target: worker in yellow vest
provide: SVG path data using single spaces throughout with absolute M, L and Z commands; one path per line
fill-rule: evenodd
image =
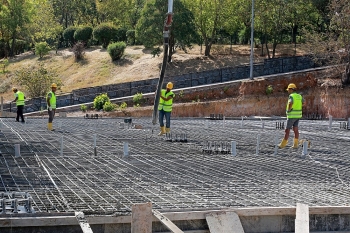
M 51 91 L 49 92 L 48 93 L 46 98 L 48 111 L 49 118 L 48 121 L 48 130 L 52 131 L 54 130 L 52 124 L 55 115 L 56 107 L 56 97 L 55 93 L 57 89 L 57 84 L 53 83 L 51 86 Z
M 299 137 L 299 133 L 298 126 L 300 118 L 302 118 L 302 108 L 305 103 L 305 102 L 302 96 L 296 92 L 297 87 L 294 83 L 290 83 L 292 84 L 289 84 L 287 90 L 289 94 L 289 98 L 286 107 L 287 122 L 285 131 L 285 135 L 282 141 L 279 145 L 279 148 L 283 148 L 287 146 L 290 130 L 293 129 L 294 133 L 294 137 L 293 144 L 292 148 L 298 148 Z
M 12 102 L 15 102 L 17 107 L 17 112 L 16 121 L 19 122 L 19 118 L 21 118 L 21 122 L 23 123 L 25 122 L 24 118 L 23 113 L 25 102 L 26 97 L 25 96 L 23 92 L 19 91 L 18 90 L 16 87 L 13 87 L 12 90 L 14 92 L 15 100 Z
M 162 89 L 161 92 L 158 109 L 159 111 L 159 115 L 160 131 L 159 135 L 164 135 L 162 134 L 170 133 L 170 120 L 172 109 L 173 99 L 176 95 L 171 91 L 173 88 L 173 83 L 169 82 L 166 86 L 166 89 Z M 164 123 L 163 120 L 165 116 L 166 121 L 166 125 L 164 127 Z

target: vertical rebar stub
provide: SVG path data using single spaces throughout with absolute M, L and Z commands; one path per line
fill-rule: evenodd
M 20 157 L 20 144 L 15 144 L 15 157 Z
M 124 156 L 129 156 L 129 150 L 128 143 L 126 142 L 124 142 L 123 147 Z
M 232 156 L 236 156 L 237 155 L 236 148 L 236 143 L 237 142 L 233 141 L 231 143 L 231 154 Z

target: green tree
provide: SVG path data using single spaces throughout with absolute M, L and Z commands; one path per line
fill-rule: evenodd
M 35 44 L 35 53 L 39 55 L 40 58 L 44 57 L 43 56 L 48 54 L 51 49 L 49 45 L 45 42 L 40 42 Z
M 77 28 L 75 32 L 74 31 L 74 36 L 73 36 L 76 41 L 80 41 L 87 45 L 89 40 L 91 39 L 92 35 L 92 31 L 93 31 L 92 27 L 88 26 L 85 26 Z
M 69 43 L 71 47 L 74 46 L 75 42 L 74 36 L 75 32 L 77 29 L 76 27 L 72 26 L 71 26 L 67 28 L 63 31 L 63 38 Z
M 190 10 L 194 14 L 195 20 L 195 26 L 203 41 L 205 46 L 205 50 L 204 55 L 209 57 L 211 48 L 216 38 L 216 33 L 224 24 L 230 14 L 226 13 L 233 1 L 225 0 L 185 0 L 186 4 Z
M 105 24 L 101 24 L 94 28 L 93 33 L 93 38 L 101 42 L 103 48 L 107 48 L 107 47 L 111 40 L 112 40 L 117 37 L 117 33 L 118 31 L 117 27 L 109 23 L 103 23 Z
M 2 38 L 6 44 L 5 49 L 7 50 L 5 54 L 11 56 L 15 55 L 14 51 L 15 49 L 15 45 L 16 41 L 25 30 L 25 25 L 29 22 L 31 13 L 33 9 L 32 1 L 18 0 L 5 0 L 2 4 L 0 10 L 0 33 Z
M 52 70 L 44 67 L 43 63 L 38 63 L 37 65 L 29 67 L 22 68 L 16 71 L 17 81 L 20 86 L 24 87 L 28 96 L 33 98 L 38 97 L 45 96 L 50 87 L 52 83 L 57 83 L 58 87 L 62 86 L 62 81 L 58 78 L 56 73 Z
M 350 4 L 349 0 L 331 0 L 329 6 L 329 12 L 328 19 L 324 20 L 331 23 L 325 27 L 324 31 L 320 32 L 318 26 L 315 26 L 312 30 L 308 31 L 305 30 L 306 44 L 310 53 L 317 63 L 326 64 L 335 64 L 342 82 L 345 85 L 350 84 L 350 13 Z
M 137 40 L 142 42 L 145 46 L 150 48 L 152 47 L 161 45 L 163 42 L 163 34 L 164 20 L 168 9 L 166 4 L 161 0 L 152 0 L 147 2 L 147 3 L 141 14 L 141 17 L 139 21 L 136 26 L 136 36 Z M 168 62 L 171 61 L 172 55 L 177 47 L 185 51 L 187 48 L 191 47 L 191 42 L 195 41 L 197 35 L 195 32 L 194 18 L 193 14 L 189 11 L 181 1 L 174 1 L 174 8 L 176 11 L 174 14 L 172 26 L 170 31 L 169 44 L 169 51 Z
M 61 25 L 55 19 L 54 13 L 51 5 L 49 1 L 45 0 L 34 0 L 34 10 L 32 15 L 30 24 L 28 24 L 28 37 L 30 38 L 30 42 L 36 44 L 34 43 L 45 41 L 56 41 L 59 34 L 62 33 L 63 29 Z

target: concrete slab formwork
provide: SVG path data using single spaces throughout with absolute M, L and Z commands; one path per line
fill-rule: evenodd
M 300 138 L 311 141 L 311 146 L 307 151 L 301 147 L 294 149 L 290 148 L 291 144 L 285 149 L 277 149 L 276 145 L 283 137 L 284 131 L 280 126 L 283 120 L 242 118 L 242 120 L 172 119 L 172 132 L 166 136 L 158 136 L 158 127 L 152 125 L 150 118 L 132 119 L 132 123 L 124 123 L 124 119 L 109 119 L 59 118 L 54 120 L 55 131 L 50 132 L 46 130 L 47 119 L 27 118 L 25 125 L 3 117 L 0 121 L 0 193 L 22 192 L 29 193 L 32 199 L 32 206 L 36 213 L 45 212 L 53 213 L 72 212 L 82 212 L 86 215 L 101 215 L 130 216 L 132 204 L 151 202 L 153 209 L 163 212 L 206 210 L 218 210 L 224 208 L 263 207 L 295 207 L 297 203 L 304 203 L 310 206 L 350 206 L 350 171 L 349 167 L 350 131 L 344 125 L 344 121 L 311 121 L 301 120 L 300 125 Z M 20 155 L 15 149 L 16 144 L 20 145 Z M 13 210 L 8 207 L 5 212 L 9 213 Z M 232 141 L 237 146 L 232 149 Z M 291 131 L 291 142 L 294 135 Z

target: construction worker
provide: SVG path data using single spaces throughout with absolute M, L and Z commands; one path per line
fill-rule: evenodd
M 21 122 L 23 123 L 25 122 L 24 118 L 23 113 L 25 102 L 26 97 L 25 96 L 23 92 L 19 91 L 18 90 L 16 87 L 13 87 L 12 90 L 14 92 L 15 100 L 12 102 L 15 102 L 17 107 L 17 112 L 16 121 L 19 122 L 19 118 L 21 118 Z
M 176 95 L 171 91 L 173 88 L 173 84 L 174 83 L 170 82 L 166 85 L 166 90 L 162 88 L 161 92 L 158 109 L 159 111 L 159 115 L 160 131 L 159 135 L 162 135 L 170 132 L 170 121 L 171 113 L 172 109 L 173 99 Z M 165 115 L 166 122 L 166 126 L 164 126 L 164 124 L 163 119 Z
M 282 141 L 279 145 L 279 148 L 283 148 L 287 145 L 290 131 L 293 127 L 294 134 L 294 137 L 293 144 L 292 148 L 298 148 L 299 133 L 298 128 L 299 121 L 302 116 L 302 108 L 305 103 L 305 102 L 302 96 L 296 92 L 297 87 L 294 83 L 290 83 L 288 86 L 287 90 L 289 94 L 289 97 L 286 108 L 287 122 L 285 131 L 285 135 Z
M 55 115 L 56 105 L 56 97 L 55 93 L 57 88 L 57 84 L 53 83 L 51 86 L 51 90 L 52 91 L 48 92 L 46 100 L 47 102 L 48 113 L 49 117 L 48 122 L 48 130 L 52 131 L 54 130 L 52 124 Z

